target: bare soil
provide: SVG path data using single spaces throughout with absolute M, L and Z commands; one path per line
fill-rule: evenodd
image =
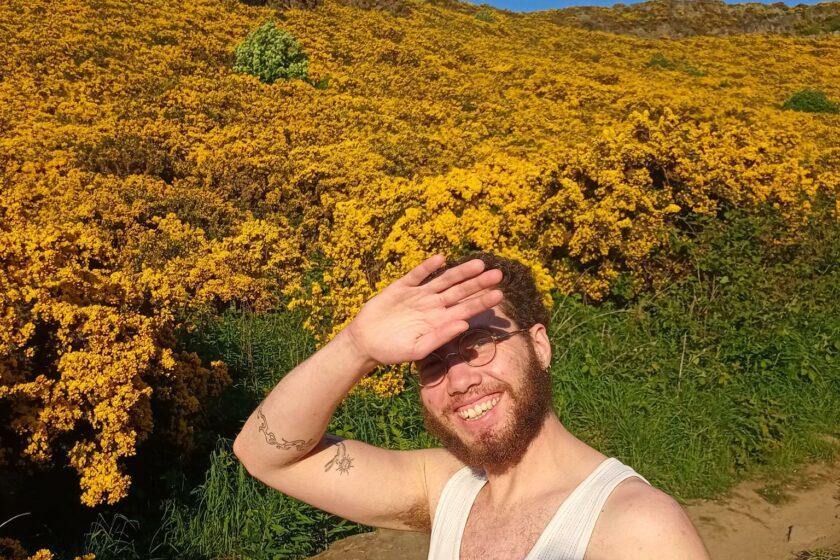
M 746 481 L 736 486 L 724 497 L 714 500 L 697 500 L 684 506 L 701 535 L 714 560 L 792 560 L 801 551 L 821 549 L 840 549 L 840 462 L 833 465 L 811 465 L 791 474 L 783 481 Z M 406 560 L 426 560 L 428 554 L 429 534 L 378 529 L 373 532 L 353 536 L 335 543 L 326 551 L 314 557 L 320 560 L 383 560 L 395 558 Z

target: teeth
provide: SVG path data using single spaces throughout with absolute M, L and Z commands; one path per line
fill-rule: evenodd
M 468 409 L 460 411 L 459 414 L 462 418 L 471 420 L 482 416 L 499 402 L 499 397 L 494 398 L 475 405 Z

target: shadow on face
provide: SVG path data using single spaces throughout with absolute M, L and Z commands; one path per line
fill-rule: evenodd
M 550 374 L 540 361 L 531 338 L 532 331 L 528 331 L 497 342 L 496 354 L 491 362 L 483 366 L 472 367 L 460 358 L 451 359 L 449 372 L 439 384 L 420 388 L 425 426 L 428 432 L 439 439 L 458 459 L 468 466 L 502 471 L 518 463 L 533 439 L 539 432 L 551 407 L 552 401 Z M 470 319 L 470 328 L 482 328 L 495 334 L 520 328 L 496 307 Z M 475 420 L 462 418 L 456 411 L 464 405 L 483 400 L 499 393 L 499 401 L 486 417 Z M 457 338 L 434 352 L 441 356 L 457 351 Z

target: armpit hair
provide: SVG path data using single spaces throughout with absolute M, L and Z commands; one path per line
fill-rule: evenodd
M 419 502 L 410 507 L 408 510 L 398 516 L 398 517 L 406 526 L 410 527 L 414 530 L 420 532 L 431 533 L 431 517 L 427 506 Z

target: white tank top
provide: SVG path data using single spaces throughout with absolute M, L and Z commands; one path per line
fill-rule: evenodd
M 607 499 L 616 486 L 625 479 L 635 476 L 650 484 L 647 480 L 632 469 L 615 458 L 607 458 L 575 488 L 561 504 L 524 560 L 582 560 L 598 517 Z M 455 473 L 446 483 L 437 506 L 432 529 L 428 560 L 459 560 L 462 536 L 473 502 L 481 489 L 487 481 L 483 471 L 465 467 Z

